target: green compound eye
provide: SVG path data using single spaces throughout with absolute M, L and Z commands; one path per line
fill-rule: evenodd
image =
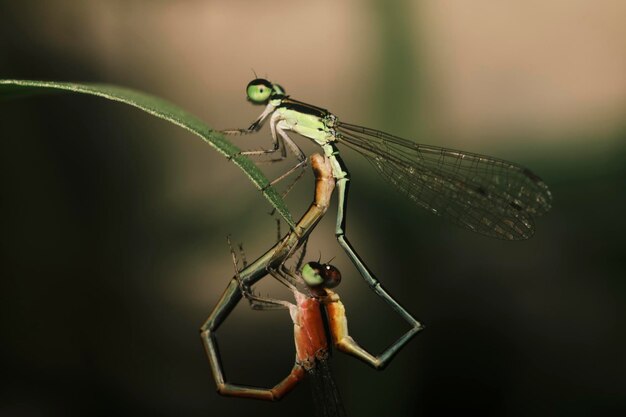
M 321 266 L 318 262 L 309 262 L 302 267 L 301 273 L 302 277 L 306 284 L 310 287 L 315 287 L 321 285 L 324 281 L 320 274 L 320 270 Z
M 273 85 L 268 80 L 262 79 L 255 79 L 248 84 L 246 91 L 248 100 L 255 104 L 262 104 L 266 103 L 269 99 L 273 91 Z

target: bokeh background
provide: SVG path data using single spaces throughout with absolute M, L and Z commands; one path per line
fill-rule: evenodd
M 218 129 L 246 127 L 261 111 L 245 101 L 244 88 L 255 72 L 282 84 L 292 96 L 332 110 L 344 120 L 382 129 L 420 142 L 490 154 L 529 166 L 549 183 L 554 195 L 554 210 L 538 220 L 536 236 L 525 242 L 495 241 L 463 231 L 417 209 L 388 187 L 359 156 L 344 152 L 353 176 L 348 225 L 350 240 L 391 293 L 427 326 L 382 373 L 341 354 L 333 355 L 334 373 L 350 416 L 425 416 L 471 413 L 484 416 L 626 416 L 626 263 L 624 253 L 626 198 L 626 3 L 619 1 L 556 0 L 551 2 L 445 1 L 122 1 L 0 1 L 0 77 L 114 83 L 143 90 L 175 102 Z M 314 415 L 307 382 L 278 404 L 218 397 L 197 331 L 233 273 L 226 236 L 243 243 L 248 259 L 256 258 L 276 240 L 276 226 L 267 203 L 237 168 L 195 136 L 129 107 L 92 97 L 58 94 L 0 102 L 2 209 L 0 301 L 0 416 L 162 415 L 171 416 Z M 289 371 L 294 356 L 289 316 L 284 312 L 252 312 L 242 303 L 218 333 L 229 379 L 252 384 L 271 385 Z M 348 309 L 352 335 L 373 351 L 381 351 L 406 328 L 368 289 L 333 239 L 334 215 L 329 214 L 312 236 L 308 256 L 333 261 L 345 274 L 340 291 Z M 309 174 L 286 199 L 296 218 L 310 203 L 312 184 Z M 267 130 L 257 135 L 234 140 L 242 149 L 269 146 Z M 285 168 L 261 166 L 271 179 Z M 317 150 L 304 139 L 296 140 L 308 154 Z M 268 283 L 258 289 L 264 294 L 281 294 Z

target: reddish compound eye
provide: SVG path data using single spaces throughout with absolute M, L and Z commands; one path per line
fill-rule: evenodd
M 340 271 L 332 265 L 328 264 L 324 264 L 321 273 L 323 277 L 324 281 L 324 287 L 329 288 L 333 288 L 339 285 L 342 279 Z

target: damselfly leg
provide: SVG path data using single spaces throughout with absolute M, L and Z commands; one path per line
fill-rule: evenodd
M 271 155 L 277 152 L 281 152 L 278 157 L 273 157 L 265 162 L 273 163 L 283 161 L 287 156 L 287 147 L 292 152 L 298 161 L 295 165 L 279 176 L 270 182 L 269 186 L 272 186 L 284 179 L 299 169 L 300 171 L 294 180 L 287 187 L 283 193 L 283 197 L 287 195 L 304 174 L 307 162 L 306 156 L 294 141 L 286 134 L 285 129 L 289 127 L 284 124 L 277 114 L 273 114 L 269 121 L 272 141 L 273 145 L 271 149 L 261 149 L 242 151 L 241 154 L 248 156 L 256 156 Z M 273 108 L 269 103 L 263 113 L 246 129 L 232 129 L 222 130 L 221 133 L 228 135 L 243 135 L 253 133 L 259 130 L 269 115 L 273 113 Z
M 201 336 L 210 364 L 213 376 L 219 393 L 225 395 L 254 398 L 269 400 L 275 400 L 281 397 L 292 388 L 293 381 L 303 377 L 303 371 L 295 368 L 288 377 L 272 389 L 262 389 L 243 386 L 226 382 L 217 344 L 216 333 L 220 326 L 232 311 L 242 298 L 241 284 L 250 287 L 256 282 L 268 275 L 270 269 L 275 269 L 279 266 L 300 247 L 327 210 L 335 184 L 328 159 L 314 153 L 311 157 L 311 164 L 316 176 L 316 183 L 314 201 L 293 229 L 273 247 L 256 260 L 241 270 L 230 281 L 212 312 L 200 329 Z

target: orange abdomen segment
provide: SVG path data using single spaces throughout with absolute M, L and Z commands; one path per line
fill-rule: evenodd
M 296 317 L 294 317 L 294 336 L 295 340 L 297 361 L 303 365 L 305 369 L 309 369 L 313 366 L 315 359 L 322 359 L 328 354 L 328 344 L 322 314 L 318 300 L 300 294 L 297 297 L 297 307 Z

